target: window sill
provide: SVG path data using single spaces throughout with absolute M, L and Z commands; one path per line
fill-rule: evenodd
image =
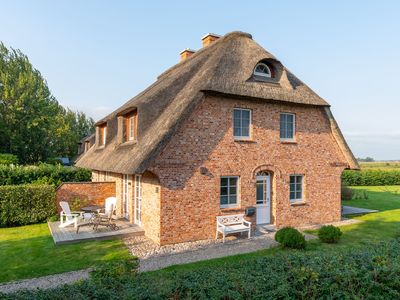
M 238 205 L 231 205 L 229 206 L 220 206 L 220 210 L 225 212 L 230 211 L 236 211 L 240 209 L 240 206 Z
M 120 146 L 126 146 L 133 145 L 137 143 L 137 140 L 132 140 L 128 141 L 125 141 L 120 144 Z
M 280 140 L 281 144 L 297 144 L 297 141 L 295 140 L 286 140 L 282 139 Z
M 304 206 L 308 205 L 306 201 L 298 201 L 296 202 L 291 202 L 290 205 L 293 206 Z
M 236 142 L 243 143 L 257 143 L 251 138 L 246 138 L 234 137 L 234 141 Z

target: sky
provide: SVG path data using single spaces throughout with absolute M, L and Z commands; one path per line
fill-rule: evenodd
M 46 79 L 53 94 L 62 105 L 74 110 L 83 111 L 96 120 L 113 111 L 155 81 L 158 75 L 179 61 L 179 52 L 185 48 L 200 49 L 201 37 L 210 32 L 222 35 L 237 30 L 251 33 L 254 40 L 273 54 L 290 70 L 317 93 L 331 104 L 333 113 L 356 157 L 369 156 L 379 160 L 391 160 L 400 159 L 400 75 L 400 1 L 284 1 L 222 1 L 110 1 L 91 0 L 79 1 L 41 1 L 0 0 L 0 39 L 6 46 L 22 50 Z

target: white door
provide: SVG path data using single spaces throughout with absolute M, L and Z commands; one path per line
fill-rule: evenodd
M 123 184 L 122 188 L 123 202 L 123 214 L 126 219 L 129 219 L 129 186 L 128 181 L 129 175 L 127 174 L 123 174 Z
M 270 222 L 271 201 L 270 200 L 270 175 L 267 173 L 262 174 L 264 175 L 257 176 L 256 189 L 256 224 L 269 224 Z
M 135 187 L 134 191 L 135 207 L 135 216 L 134 220 L 135 224 L 141 225 L 141 203 L 142 198 L 141 181 L 141 175 L 135 175 Z

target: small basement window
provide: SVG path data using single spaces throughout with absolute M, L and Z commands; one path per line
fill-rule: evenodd
M 259 76 L 265 78 L 272 78 L 272 73 L 270 68 L 267 64 L 263 63 L 258 63 L 255 68 L 253 72 L 253 73 L 255 76 Z
M 106 125 L 103 125 L 99 126 L 99 140 L 98 145 L 100 146 L 104 146 L 106 143 L 107 130 L 107 126 Z

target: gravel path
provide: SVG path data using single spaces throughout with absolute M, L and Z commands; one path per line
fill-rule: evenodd
M 52 275 L 45 276 L 31 279 L 20 280 L 7 283 L 3 284 L 0 284 L 0 292 L 7 293 L 12 293 L 24 289 L 43 289 L 54 288 L 61 285 L 75 283 L 75 282 L 89 278 L 89 274 L 92 269 L 85 269 L 83 270 L 75 271 Z

